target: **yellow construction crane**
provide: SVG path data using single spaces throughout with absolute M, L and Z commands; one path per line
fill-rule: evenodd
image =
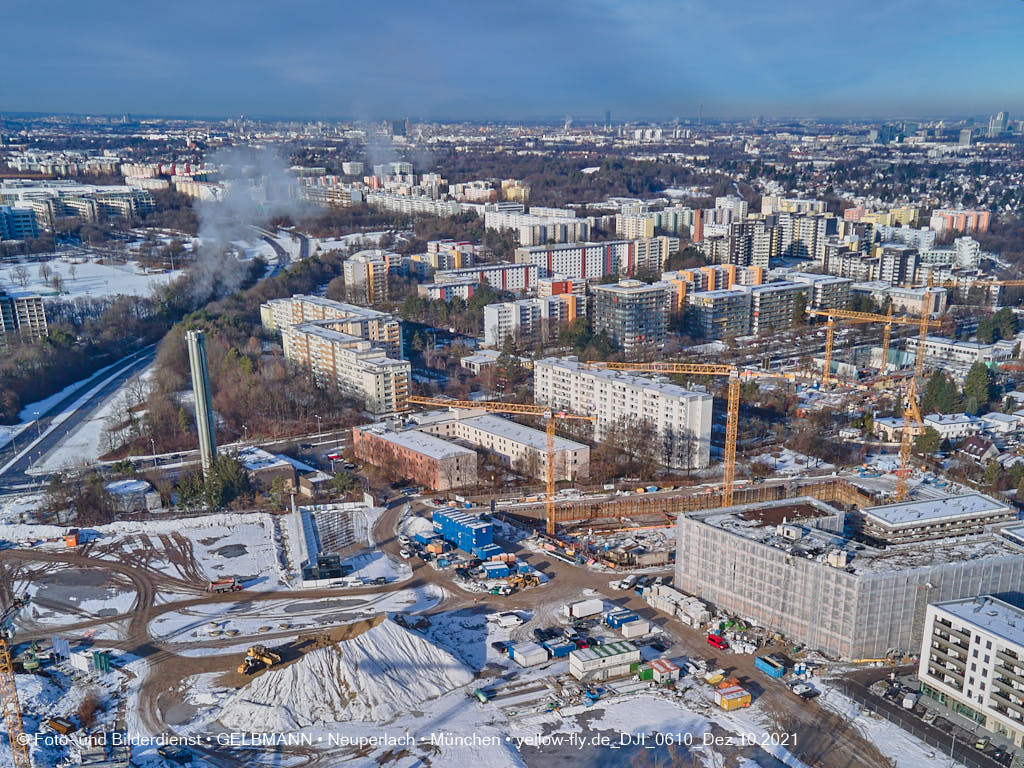
M 913 445 L 913 437 L 911 433 L 912 421 L 918 427 L 918 433 L 923 432 L 923 419 L 917 403 L 916 390 L 916 380 L 913 376 L 906 380 L 906 405 L 904 409 L 904 422 L 901 435 L 900 458 L 900 466 L 897 472 L 896 501 L 904 501 L 908 494 L 908 488 L 907 479 L 911 473 L 910 458 Z
M 4 719 L 11 748 L 14 768 L 31 768 L 31 761 L 17 693 L 13 664 L 8 643 L 8 638 L 14 634 L 11 626 L 18 611 L 28 602 L 26 598 L 15 598 L 11 605 L 0 613 L 0 706 L 3 710 Z
M 939 321 L 930 320 L 926 305 L 920 318 L 894 316 L 890 308 L 886 315 L 837 309 L 806 309 L 807 314 L 827 318 L 824 369 L 822 379 L 823 386 L 829 384 L 832 379 L 830 368 L 834 341 L 834 324 L 837 319 L 858 323 L 884 323 L 884 329 L 882 351 L 882 372 L 886 371 L 892 324 L 919 326 L 922 330 L 922 334 L 926 338 L 928 328 L 942 325 Z M 923 365 L 923 337 L 918 344 L 918 368 Z
M 546 478 L 546 529 L 548 534 L 553 536 L 555 532 L 554 508 L 555 472 L 554 428 L 557 419 L 596 421 L 594 416 L 572 414 L 542 406 L 534 405 L 493 401 L 467 401 L 415 396 L 409 396 L 406 401 L 411 405 L 424 405 L 466 409 L 482 409 L 491 412 L 508 413 L 543 417 L 546 421 L 546 451 L 547 455 Z
M 698 364 L 663 362 L 657 363 L 628 363 L 588 361 L 588 365 L 613 370 L 669 374 L 722 376 L 729 377 L 728 388 L 725 444 L 723 454 L 722 507 L 732 506 L 734 494 L 735 464 L 737 441 L 741 370 L 735 366 L 720 364 Z

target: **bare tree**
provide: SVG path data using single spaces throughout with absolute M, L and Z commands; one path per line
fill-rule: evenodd
M 48 263 L 44 262 L 39 264 L 37 272 L 39 280 L 45 284 L 54 272 Z
M 23 289 L 27 286 L 29 275 L 28 271 L 24 265 L 19 265 L 13 269 L 12 275 L 17 283 L 18 282 Z

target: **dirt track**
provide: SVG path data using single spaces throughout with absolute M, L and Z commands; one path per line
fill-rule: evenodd
M 247 679 L 237 673 L 238 652 L 217 654 L 216 648 L 245 644 L 246 637 L 213 638 L 184 646 L 208 647 L 212 653 L 195 656 L 181 655 L 172 649 L 183 644 L 162 643 L 149 636 L 150 623 L 163 614 L 205 604 L 238 602 L 239 594 L 209 594 L 187 539 L 176 534 L 162 537 L 158 548 L 148 536 L 137 536 L 137 547 L 124 558 L 122 547 L 93 542 L 76 551 L 5 550 L 0 565 L 0 597 L 10 599 L 10 584 L 49 570 L 71 568 L 100 569 L 115 575 L 136 590 L 133 608 L 120 615 L 19 631 L 18 642 L 60 634 L 73 637 L 98 626 L 123 624 L 123 640 L 102 643 L 148 660 L 148 670 L 140 689 L 138 708 L 142 723 L 154 734 L 169 732 L 167 711 L 180 701 L 180 682 L 190 676 L 219 672 L 224 685 L 241 685 Z M 383 594 L 429 583 L 442 587 L 445 597 L 426 614 L 472 607 L 489 611 L 538 608 L 578 598 L 584 589 L 598 590 L 607 599 L 636 611 L 680 639 L 673 652 L 708 658 L 713 655 L 702 634 L 652 610 L 636 594 L 610 590 L 608 572 L 593 572 L 504 541 L 500 542 L 550 578 L 548 584 L 506 597 L 466 592 L 445 572 L 436 570 L 415 558 L 410 561 L 414 571 L 409 579 L 379 587 L 251 592 L 246 589 L 243 599 L 252 602 L 302 598 L 317 599 Z M 713 660 L 747 683 L 767 711 L 772 712 L 780 731 L 795 731 L 798 737 L 796 755 L 808 765 L 823 768 L 888 768 L 889 764 L 872 745 L 844 721 L 793 695 L 789 690 L 754 669 L 752 656 L 728 655 Z M 323 644 L 325 630 L 299 633 L 294 629 L 260 633 L 258 641 L 271 646 L 276 639 L 300 637 L 284 649 L 291 659 Z M 379 547 L 397 557 L 400 548 L 395 527 L 404 509 L 398 505 L 381 515 L 372 532 Z M 246 764 L 253 759 L 223 748 L 203 750 L 211 761 L 224 767 Z M 173 578 L 152 568 L 148 561 L 158 553 L 168 556 L 180 576 Z M 304 766 L 318 766 L 323 756 L 315 750 L 286 748 Z M 161 589 L 195 596 L 155 605 L 156 593 Z M 328 633 L 333 643 L 354 631 L 340 628 Z

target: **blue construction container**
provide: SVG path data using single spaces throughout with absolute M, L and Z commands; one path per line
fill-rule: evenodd
M 498 561 L 496 562 L 492 562 L 484 563 L 482 567 L 486 578 L 490 579 L 501 578 L 507 578 L 510 574 L 508 564 L 506 563 Z
M 431 533 L 418 533 L 414 535 L 414 540 L 419 543 L 423 545 L 428 545 L 433 541 L 438 538 L 437 534 Z
M 502 554 L 504 550 L 499 545 L 493 544 L 486 545 L 474 547 L 471 551 L 471 554 L 480 559 L 485 561 L 498 555 Z
M 560 658 L 568 656 L 576 647 L 575 643 L 567 640 L 550 640 L 541 644 L 549 653 L 552 658 Z
M 755 667 L 764 672 L 771 677 L 776 678 L 782 678 L 785 674 L 786 669 L 784 664 L 779 660 L 769 655 L 763 656 L 755 657 L 754 661 Z
M 488 546 L 493 544 L 493 526 L 489 523 L 484 523 L 476 516 L 454 509 L 445 509 L 433 512 L 432 518 L 435 532 L 459 549 L 471 554 L 475 548 Z
M 527 563 L 519 560 L 516 564 L 516 572 L 520 574 L 534 573 L 534 568 Z
M 612 628 L 617 629 L 624 624 L 639 620 L 640 616 L 630 611 L 621 609 L 614 611 L 610 611 L 605 614 L 604 620 L 607 625 Z

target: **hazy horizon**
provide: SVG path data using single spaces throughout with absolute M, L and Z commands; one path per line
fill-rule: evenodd
M 42 38 L 38 10 L 22 3 L 6 11 L 7 61 L 32 60 L 32 69 L 6 80 L 0 92 L 0 110 L 45 113 L 184 115 L 295 115 L 305 119 L 369 120 L 414 115 L 425 121 L 556 121 L 570 115 L 598 121 L 609 108 L 616 120 L 694 119 L 702 103 L 705 119 L 735 119 L 741 116 L 844 119 L 878 115 L 982 115 L 1001 110 L 1024 113 L 1024 57 L 1017 55 L 1024 32 L 1024 3 L 984 0 L 971 6 L 969 23 L 960 22 L 964 6 L 951 0 L 908 0 L 845 8 L 798 0 L 780 6 L 737 0 L 728 7 L 706 0 L 570 0 L 555 5 L 526 0 L 514 7 L 453 0 L 442 10 L 405 0 L 369 7 L 308 0 L 293 3 L 184 1 L 173 6 L 125 5 L 113 10 L 59 0 L 49 7 Z

